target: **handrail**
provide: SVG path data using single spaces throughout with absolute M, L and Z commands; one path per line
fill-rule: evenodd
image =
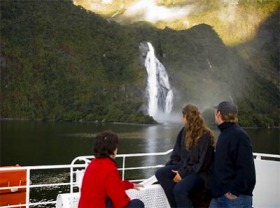
M 0 167 L 0 171 L 13 170 L 26 170 L 27 174 L 26 175 L 26 185 L 14 186 L 0 187 L 0 190 L 8 189 L 13 188 L 26 188 L 26 204 L 14 205 L 3 206 L 3 208 L 19 207 L 26 206 L 26 207 L 33 206 L 51 204 L 55 204 L 56 202 L 55 200 L 53 201 L 35 202 L 31 202 L 30 195 L 30 190 L 33 188 L 47 187 L 60 186 L 70 186 L 70 192 L 72 193 L 74 192 L 73 188 L 77 186 L 76 181 L 74 181 L 74 174 L 76 174 L 75 170 L 80 168 L 85 169 L 86 167 L 95 156 L 90 155 L 88 156 L 81 156 L 77 157 L 72 160 L 71 164 L 63 165 L 52 165 L 30 166 L 24 166 L 4 167 Z M 34 184 L 31 183 L 31 172 L 35 170 L 47 170 L 49 169 L 53 170 L 62 169 L 69 169 L 70 175 L 70 181 L 68 182 L 46 183 Z M 123 162 L 122 167 L 118 168 L 118 170 L 122 171 L 122 178 L 125 179 L 125 171 L 130 170 L 140 170 L 154 168 L 158 168 L 163 166 L 162 164 L 158 164 L 153 166 L 130 167 L 126 167 L 126 158 L 137 157 L 154 156 L 167 155 L 171 153 L 173 149 L 168 149 L 170 150 L 164 152 L 150 153 L 121 154 L 120 154 L 115 157 L 119 158 L 123 158 Z M 264 158 L 280 158 L 280 155 L 269 154 L 261 153 L 253 153 L 254 157 L 258 160 Z M 140 181 L 144 179 L 137 179 L 133 181 Z M 78 162 L 83 162 L 82 164 L 78 164 Z
M 56 201 L 34 202 L 30 202 L 30 190 L 33 188 L 47 187 L 60 186 L 70 186 L 70 191 L 72 194 L 74 190 L 73 190 L 76 185 L 74 179 L 75 170 L 80 168 L 85 169 L 86 167 L 94 157 L 91 155 L 87 156 L 81 156 L 77 157 L 72 160 L 71 164 L 67 165 L 52 165 L 30 166 L 1 167 L 0 171 L 17 170 L 26 170 L 26 186 L 12 186 L 0 187 L 0 190 L 3 190 L 11 188 L 26 188 L 26 204 L 15 205 L 1 206 L 4 208 L 18 207 L 27 206 L 25 207 L 34 206 L 52 204 L 56 204 Z M 69 169 L 70 175 L 70 181 L 66 183 L 61 183 L 35 184 L 31 184 L 31 172 L 35 170 L 47 170 L 49 169 L 53 170 L 58 169 Z M 151 153 L 146 153 L 124 154 L 120 154 L 115 157 L 119 158 L 123 158 L 123 164 L 121 168 L 117 169 L 123 172 L 122 177 L 124 180 L 126 170 L 138 170 L 152 168 L 158 168 L 163 166 L 161 165 L 148 166 L 138 167 L 126 167 L 126 158 L 133 157 L 155 156 L 162 155 L 167 155 L 173 150 L 171 149 L 165 152 Z M 133 181 L 141 181 L 145 179 L 137 179 Z
M 256 158 L 257 160 L 261 160 L 263 156 L 264 157 L 275 158 L 279 158 L 280 160 L 280 155 L 273 154 L 259 153 L 253 153 L 253 154 Z
M 168 150 L 164 152 L 148 153 L 142 153 L 124 154 L 118 154 L 117 153 L 116 158 L 123 158 L 122 163 L 122 168 L 119 168 L 117 169 L 122 171 L 121 177 L 122 175 L 122 180 L 126 179 L 125 178 L 125 171 L 127 170 L 131 170 L 131 168 L 126 168 L 126 158 L 129 157 L 137 157 L 150 156 L 154 156 L 167 155 L 172 152 L 173 148 Z M 84 168 L 87 166 L 94 157 L 93 155 L 89 155 L 87 156 L 79 156 L 73 159 L 71 163 L 70 176 L 70 181 L 71 185 L 70 189 L 70 193 L 73 193 L 75 184 L 74 181 L 74 175 L 75 173 L 74 168 L 75 168 L 74 166 L 76 162 L 84 162 Z M 148 168 L 157 168 L 160 166 L 151 166 Z M 143 169 L 143 167 L 133 167 L 136 169 Z

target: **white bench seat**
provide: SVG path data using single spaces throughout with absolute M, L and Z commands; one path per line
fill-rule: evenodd
M 143 188 L 139 190 L 131 189 L 127 190 L 126 192 L 131 199 L 135 199 L 135 198 L 139 199 L 143 201 L 145 205 L 145 208 L 150 208 L 161 207 L 168 208 L 170 207 L 166 197 L 162 188 L 159 184 L 154 184 L 156 185 L 148 185 Z M 56 208 L 77 208 L 78 206 L 78 202 L 80 197 L 80 193 L 68 193 L 66 194 L 58 194 L 57 199 Z

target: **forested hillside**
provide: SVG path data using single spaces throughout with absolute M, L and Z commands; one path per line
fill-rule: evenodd
M 73 4 L 71 0 L 57 1 L 42 1 L 38 0 L 28 1 L 17 0 L 15 1 L 1 0 L 1 40 L 0 44 L 1 52 L 0 56 L 1 76 L 1 118 L 17 118 L 76 121 L 110 121 L 148 123 L 154 122 L 152 118 L 145 114 L 146 99 L 145 94 L 146 81 L 147 77 L 143 62 L 145 58 L 139 48 L 140 43 L 148 41 L 152 43 L 156 50 L 158 59 L 166 66 L 175 95 L 174 111 L 180 111 L 183 105 L 188 102 L 195 103 L 205 110 L 209 109 L 214 104 L 224 99 L 233 99 L 240 107 L 240 123 L 244 126 L 279 126 L 279 89 L 271 80 L 261 76 L 252 68 L 252 64 L 240 57 L 235 48 L 226 47 L 223 42 L 211 26 L 204 24 L 199 25 L 187 30 L 177 31 L 167 28 L 163 30 L 157 29 L 148 23 L 142 22 L 127 26 L 110 21 Z M 277 69 L 279 61 L 277 45 L 272 45 L 270 50 L 262 52 L 263 62 L 268 62 Z M 267 27 L 272 28 L 276 21 L 268 21 Z M 254 49 L 254 43 L 245 48 Z M 273 18 L 280 18 L 277 13 Z
M 142 103 L 142 91 L 144 87 L 144 73 L 139 70 L 139 63 L 131 58 L 139 55 L 137 42 L 131 38 L 130 31 L 125 28 L 109 22 L 96 15 L 87 12 L 83 9 L 73 5 L 71 1 L 2 1 L 1 6 L 1 52 L 2 66 L 1 81 L 2 101 L 1 116 L 19 118 L 39 118 L 55 120 L 63 120 L 132 121 L 149 122 L 151 118 L 146 117 L 138 110 Z

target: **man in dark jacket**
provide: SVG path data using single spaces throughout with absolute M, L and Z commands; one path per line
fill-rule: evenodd
M 237 108 L 235 104 L 227 101 L 223 101 L 217 106 L 215 106 L 215 119 L 221 132 L 216 145 L 213 174 L 211 189 L 212 195 L 213 197 L 210 204 L 210 208 L 225 207 L 239 208 L 244 207 L 252 207 L 252 194 L 256 181 L 255 168 L 252 150 L 252 146 L 249 138 L 245 131 L 237 124 Z

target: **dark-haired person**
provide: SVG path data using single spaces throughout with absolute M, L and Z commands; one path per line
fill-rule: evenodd
M 79 202 L 79 208 L 103 208 L 107 207 L 120 208 L 130 207 L 136 208 L 140 208 L 144 207 L 144 203 L 138 199 L 133 199 L 132 201 L 126 193 L 125 190 L 133 188 L 138 189 L 143 185 L 135 184 L 126 180 L 122 181 L 119 174 L 115 160 L 118 148 L 118 136 L 114 133 L 110 131 L 105 131 L 97 134 L 95 143 L 94 148 L 94 154 L 95 158 L 91 162 L 86 169 L 83 179 L 81 190 L 81 194 Z
M 252 193 L 256 182 L 255 167 L 253 158 L 252 147 L 249 137 L 241 127 L 237 123 L 238 119 L 237 116 L 238 112 L 237 107 L 233 102 L 224 101 L 215 107 L 215 120 L 221 132 L 216 145 L 213 174 L 213 182 L 211 186 L 212 198 L 210 205 L 211 208 L 216 208 L 221 207 L 225 208 L 229 207 L 234 208 L 247 208 L 252 207 Z
M 171 207 L 193 207 L 192 201 L 190 199 L 190 194 L 197 190 L 206 187 L 209 179 L 210 169 L 212 163 L 214 151 L 214 139 L 213 132 L 208 128 L 196 106 L 189 104 L 183 108 L 182 115 L 182 121 L 184 126 L 179 133 L 169 162 L 163 167 L 157 170 L 155 174 L 166 195 Z

